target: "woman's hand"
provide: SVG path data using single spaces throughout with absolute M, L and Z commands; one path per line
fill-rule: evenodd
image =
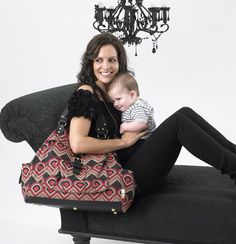
M 126 146 L 124 147 L 129 147 L 133 145 L 142 137 L 147 133 L 147 130 L 145 130 L 141 132 L 124 132 L 121 139 L 124 141 Z

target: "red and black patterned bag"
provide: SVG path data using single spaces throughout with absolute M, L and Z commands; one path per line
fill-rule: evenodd
M 67 208 L 92 211 L 99 211 L 126 212 L 130 206 L 133 200 L 135 192 L 135 182 L 133 172 L 125 169 L 118 163 L 115 153 L 99 154 L 88 154 L 75 157 L 70 147 L 67 133 L 63 124 L 59 128 L 52 133 L 41 146 L 36 153 L 32 161 L 22 165 L 21 179 L 22 191 L 25 202 L 62 208 Z

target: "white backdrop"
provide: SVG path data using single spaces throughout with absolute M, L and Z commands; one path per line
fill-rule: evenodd
M 192 107 L 223 133 L 229 140 L 236 141 L 236 114 L 235 107 L 236 101 L 235 90 L 236 71 L 235 66 L 236 49 L 235 45 L 236 41 L 235 27 L 236 19 L 234 12 L 236 5 L 235 0 L 189 0 L 167 1 L 145 0 L 144 5 L 148 7 L 153 3 L 160 5 L 164 4 L 171 7 L 170 16 L 170 30 L 160 38 L 159 49 L 156 54 L 152 54 L 152 41 L 146 40 L 138 49 L 138 57 L 134 57 L 134 47 L 127 47 L 129 58 L 129 66 L 135 70 L 137 79 L 139 83 L 142 97 L 146 99 L 154 106 L 156 113 L 155 117 L 158 124 L 175 111 L 184 105 Z M 8 102 L 17 97 L 33 92 L 53 87 L 76 82 L 76 75 L 79 69 L 80 59 L 87 43 L 93 35 L 98 33 L 92 26 L 94 14 L 94 5 L 98 1 L 60 0 L 0 0 L 0 80 L 1 84 L 0 109 Z M 7 141 L 1 132 L 0 136 L 2 164 L 0 182 L 1 187 L 0 216 L 0 243 L 9 244 L 16 243 L 21 244 L 58 243 L 56 244 L 72 243 L 71 237 L 57 234 L 57 230 L 60 226 L 60 222 L 58 210 L 49 208 L 31 206 L 24 204 L 18 183 L 21 163 L 30 161 L 34 153 L 25 142 L 17 144 Z M 183 164 L 206 165 L 183 149 L 177 163 Z M 116 0 L 103 0 L 104 6 L 116 5 Z M 107 241 L 95 239 L 90 243 L 114 243 L 114 241 Z

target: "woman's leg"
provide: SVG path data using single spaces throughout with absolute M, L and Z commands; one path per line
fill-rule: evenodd
M 215 132 L 209 124 L 205 123 L 203 129 L 196 123 L 179 110 L 163 122 L 153 133 L 147 140 L 135 153 L 127 163 L 126 167 L 134 171 L 137 183 L 142 193 L 146 194 L 155 192 L 176 161 L 182 146 L 183 146 L 195 156 L 218 169 L 223 173 L 229 174 L 232 178 L 236 178 L 236 154 L 221 144 L 223 139 L 218 141 L 218 137 L 213 136 L 212 132 Z
M 188 107 L 184 107 L 177 111 L 184 114 L 206 132 L 216 140 L 224 147 L 236 154 L 236 145 L 227 139 L 217 130 L 212 126 L 198 114 L 195 111 Z

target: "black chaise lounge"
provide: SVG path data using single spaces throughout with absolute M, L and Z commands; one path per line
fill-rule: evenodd
M 60 209 L 61 219 L 61 227 L 58 232 L 72 235 L 75 244 L 90 244 L 90 238 L 107 238 L 111 239 L 142 243 L 203 244 L 236 244 L 236 188 L 232 181 L 226 176 L 221 175 L 218 171 L 210 167 L 184 166 L 177 165 L 173 168 L 163 185 L 157 194 L 135 199 L 134 203 L 127 213 L 115 215 L 111 213 L 84 212 L 80 211 Z M 35 152 L 41 144 L 55 127 L 59 116 L 65 105 L 70 95 L 76 87 L 76 83 L 63 86 L 54 88 L 34 93 L 15 99 L 4 106 L 1 111 L 0 118 L 0 124 L 2 132 L 7 139 L 14 142 L 27 141 Z

